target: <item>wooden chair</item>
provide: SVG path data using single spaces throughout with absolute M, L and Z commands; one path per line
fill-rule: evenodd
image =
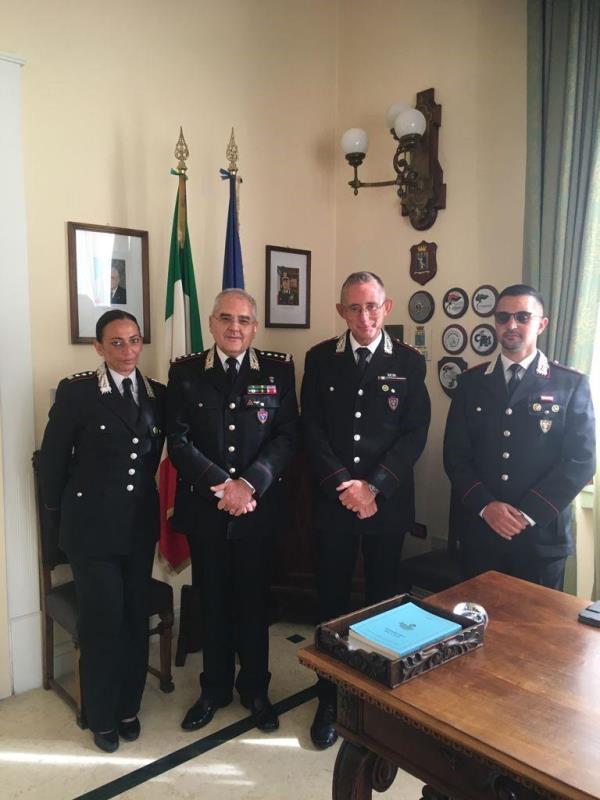
M 446 549 L 434 550 L 400 561 L 400 592 L 410 592 L 413 587 L 418 587 L 432 593 L 442 591 L 461 582 L 463 578 L 460 566 L 459 551 L 460 546 L 457 531 L 457 527 L 453 522 L 453 514 L 455 506 L 458 501 L 452 495 L 450 507 L 448 540 Z
M 40 582 L 40 597 L 42 613 L 43 653 L 43 685 L 45 689 L 52 689 L 75 710 L 78 725 L 83 728 L 87 727 L 81 695 L 79 665 L 79 647 L 77 627 L 77 599 L 73 580 L 54 586 L 52 580 L 52 572 L 58 565 L 68 563 L 68 559 L 58 546 L 58 532 L 42 502 L 38 477 L 39 451 L 35 451 L 32 458 L 38 521 L 38 555 Z M 172 628 L 174 619 L 173 608 L 173 589 L 168 583 L 152 578 L 149 616 L 158 615 L 159 623 L 149 631 L 149 635 L 158 634 L 160 638 L 160 670 L 148 665 L 148 672 L 159 678 L 161 691 L 169 693 L 174 690 L 171 671 Z M 73 695 L 54 677 L 54 623 L 67 631 L 72 639 L 76 655 L 75 686 Z

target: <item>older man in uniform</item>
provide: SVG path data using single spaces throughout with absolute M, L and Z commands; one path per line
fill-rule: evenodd
M 293 364 L 289 355 L 258 350 L 251 346 L 257 330 L 255 299 L 240 289 L 227 289 L 217 296 L 209 322 L 215 345 L 205 352 L 176 359 L 171 368 L 168 389 L 168 452 L 178 474 L 173 526 L 188 535 L 194 574 L 199 576 L 204 631 L 202 695 L 186 714 L 181 727 L 193 731 L 209 723 L 218 708 L 231 703 L 235 674 L 235 650 L 239 653 L 240 670 L 235 683 L 243 705 L 251 710 L 256 726 L 267 732 L 278 728 L 278 718 L 268 699 L 268 629 L 267 600 L 270 542 L 281 495 L 280 476 L 293 455 L 297 442 L 297 409 Z
M 462 374 L 448 414 L 444 446 L 444 461 L 456 501 L 451 521 L 460 540 L 464 575 L 470 577 L 491 569 L 556 589 L 562 589 L 567 555 L 573 551 L 570 520 L 570 503 L 596 471 L 594 417 L 588 379 L 579 372 L 549 360 L 537 347 L 537 339 L 548 324 L 541 295 L 529 285 L 512 285 L 501 292 L 495 313 L 495 326 L 502 350 L 496 361 L 478 365 Z
M 413 468 L 425 445 L 430 418 L 430 404 L 425 382 L 426 362 L 416 350 L 390 337 L 382 325 L 392 306 L 380 278 L 370 271 L 351 274 L 342 286 L 340 303 L 335 307 L 348 326 L 343 335 L 319 344 L 307 353 L 301 403 L 305 442 L 317 483 L 315 522 L 318 557 L 318 585 L 321 620 L 333 618 L 349 611 L 352 576 L 361 537 L 365 576 L 366 604 L 378 602 L 397 593 L 399 564 L 404 535 L 414 522 L 414 491 Z M 330 747 L 338 738 L 333 727 L 336 713 L 335 686 L 320 679 L 318 710 L 310 732 L 316 747 Z

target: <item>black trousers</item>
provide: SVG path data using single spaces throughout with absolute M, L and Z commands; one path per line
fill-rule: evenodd
M 543 586 L 561 591 L 563 591 L 566 557 L 547 559 L 541 559 L 530 553 L 515 549 L 513 553 L 507 548 L 503 551 L 480 550 L 476 548 L 461 545 L 460 555 L 462 572 L 465 579 L 469 579 L 489 570 L 493 570 Z
M 317 575 L 320 622 L 349 613 L 353 574 L 360 544 L 362 549 L 365 583 L 365 605 L 371 605 L 384 600 L 398 593 L 399 571 L 404 534 L 374 534 L 358 535 L 347 529 L 337 529 L 321 530 L 316 528 L 316 550 L 318 558 Z M 335 686 L 325 679 L 318 679 L 318 699 L 330 702 L 335 702 Z
M 266 693 L 270 678 L 268 667 L 269 640 L 268 635 L 268 587 L 270 568 L 271 541 L 270 537 L 228 540 L 226 536 L 227 519 L 224 514 L 222 529 L 209 535 L 188 535 L 192 565 L 193 584 L 200 587 L 202 607 L 203 657 L 203 670 L 200 681 L 204 694 L 224 703 L 231 699 L 234 684 L 241 696 L 249 699 Z M 240 670 L 235 681 L 235 652 L 239 654 Z
M 103 732 L 115 729 L 119 720 L 133 717 L 138 713 L 145 684 L 148 656 L 149 600 L 151 575 L 155 546 L 154 542 L 149 542 L 132 554 L 112 556 L 83 556 L 79 554 L 69 555 L 78 600 L 80 660 L 83 705 L 89 726 L 93 732 Z

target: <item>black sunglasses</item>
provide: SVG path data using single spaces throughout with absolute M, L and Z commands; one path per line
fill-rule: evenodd
M 528 324 L 532 317 L 540 317 L 540 315 L 527 311 L 519 311 L 512 313 L 504 311 L 499 311 L 494 313 L 494 317 L 497 324 L 507 324 L 513 316 L 517 323 L 524 324 Z

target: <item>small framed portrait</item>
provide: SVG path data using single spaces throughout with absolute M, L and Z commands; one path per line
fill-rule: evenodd
M 472 308 L 478 316 L 485 317 L 489 317 L 494 313 L 498 298 L 498 292 L 492 285 L 482 285 L 475 290 L 472 296 Z
M 266 250 L 265 313 L 265 327 L 282 328 L 310 328 L 310 277 L 311 251 L 267 245 Z
M 466 330 L 460 325 L 456 324 L 452 324 L 447 326 L 442 335 L 442 343 L 444 348 L 447 352 L 455 355 L 461 353 L 466 347 L 468 338 Z
M 490 354 L 496 349 L 497 343 L 497 338 L 495 328 L 488 324 L 480 324 L 474 328 L 471 334 L 470 341 L 472 349 L 480 356 L 485 356 Z
M 466 312 L 469 305 L 469 301 L 467 293 L 461 288 L 457 287 L 453 287 L 446 292 L 443 298 L 442 304 L 446 315 L 454 319 L 462 317 Z
M 71 338 L 72 343 L 90 343 L 94 340 L 96 322 L 101 315 L 111 309 L 124 310 L 134 315 L 138 321 L 145 343 L 150 342 L 150 319 L 148 263 L 148 235 L 146 231 L 79 223 L 67 222 L 68 242 Z

